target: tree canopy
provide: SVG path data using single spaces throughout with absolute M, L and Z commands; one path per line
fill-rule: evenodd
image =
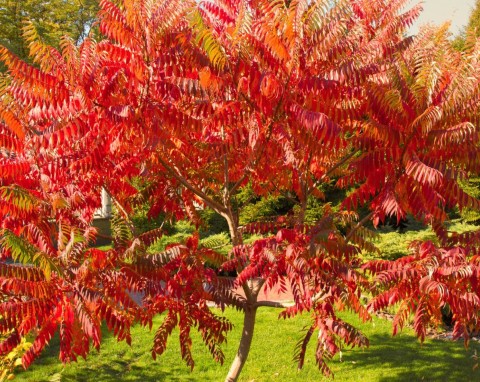
M 331 374 L 327 362 L 344 346 L 368 346 L 368 338 L 337 315 L 340 309 L 350 309 L 367 321 L 371 313 L 390 305 L 400 304 L 394 327 L 403 327 L 409 314 L 414 313 L 416 334 L 423 340 L 427 326 L 438 319 L 442 305 L 452 307 L 456 337 L 469 338 L 469 330 L 480 327 L 477 253 L 478 231 L 460 235 L 446 231 L 449 209 L 480 208 L 480 201 L 463 191 L 462 181 L 479 172 L 478 139 L 480 63 L 480 42 L 473 40 L 462 53 L 452 49 L 446 29 L 425 28 L 415 38 L 404 35 L 421 10 L 420 5 L 405 9 L 407 0 L 280 1 L 246 0 L 190 1 L 100 1 L 100 42 L 87 37 L 79 44 L 66 38 L 57 50 L 26 28 L 33 67 L 1 47 L 0 58 L 9 70 L 0 82 L 0 208 L 2 216 L 0 251 L 1 332 L 8 337 L 0 345 L 2 355 L 15 348 L 26 335 L 33 334 L 33 345 L 21 358 L 25 367 L 32 363 L 57 330 L 60 334 L 60 360 L 67 362 L 86 355 L 91 345 L 100 347 L 102 320 L 118 339 L 130 342 L 130 326 L 137 323 L 152 327 L 153 315 L 165 314 L 154 336 L 152 356 L 161 355 L 174 328 L 179 327 L 182 359 L 193 369 L 190 331 L 196 327 L 215 360 L 225 361 L 221 349 L 231 324 L 208 308 L 207 301 L 244 311 L 244 331 L 226 381 L 236 381 L 250 350 L 257 310 L 263 306 L 281 307 L 283 319 L 308 312 L 312 322 L 297 348 L 295 357 L 301 369 L 310 339 L 316 338 L 315 359 L 322 373 Z M 186 219 L 200 227 L 200 208 L 210 207 L 226 220 L 233 248 L 227 256 L 200 242 L 198 233 L 158 254 L 149 252 L 150 245 L 164 234 L 160 228 L 138 235 L 130 216 L 138 205 L 148 205 L 150 217 L 163 213 L 167 219 Z M 434 228 L 438 241 L 413 244 L 411 254 L 395 262 L 382 260 L 365 263 L 362 253 L 376 251 L 365 223 L 379 224 L 389 216 L 400 219 L 408 214 Z M 240 226 L 238 196 L 242 187 L 251 187 L 257 195 L 287 194 L 298 205 L 291 213 Z M 91 222 L 103 187 L 112 197 L 117 213 L 113 221 L 113 248 L 105 252 L 93 247 L 97 233 Z M 318 222 L 305 222 L 305 211 L 309 196 L 324 197 L 317 187 L 325 182 L 348 191 L 338 212 L 325 205 Z M 259 290 L 289 285 L 293 291 L 294 305 L 257 300 Z M 366 307 L 360 298 L 365 291 L 375 296 Z M 250 244 L 243 238 L 252 233 L 263 235 Z M 233 279 L 222 277 L 225 271 L 237 274 Z M 141 303 L 131 297 L 132 292 L 142 295 Z M 233 293 L 234 287 L 242 287 L 244 295 Z M 368 212 L 359 217 L 360 205 Z
M 475 31 L 476 36 L 480 36 L 480 1 L 476 0 L 476 2 L 473 8 L 469 17 L 469 20 L 466 29 L 468 31 Z
M 61 37 L 67 35 L 77 43 L 81 42 L 87 35 L 98 10 L 98 1 L 94 0 L 52 0 L 48 1 L 28 0 L 19 1 L 15 0 L 0 0 L 0 44 L 6 47 L 15 54 L 23 59 L 27 59 L 29 55 L 28 45 L 23 37 L 23 30 L 27 22 L 31 22 L 34 26 L 45 43 L 58 47 L 60 42 Z
M 467 37 L 470 36 L 476 37 L 480 36 L 480 1 L 476 0 L 475 4 L 471 10 L 469 17 L 468 22 L 459 35 L 456 36 L 454 40 L 454 46 L 460 50 L 464 49 L 466 42 Z

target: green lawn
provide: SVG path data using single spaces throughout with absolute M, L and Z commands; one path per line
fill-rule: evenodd
M 132 348 L 124 343 L 119 343 L 106 332 L 100 353 L 93 351 L 87 360 L 65 366 L 64 370 L 58 360 L 58 342 L 54 341 L 41 358 L 36 361 L 28 371 L 18 373 L 17 381 L 48 381 L 57 373 L 62 372 L 61 381 L 96 381 L 100 382 L 135 381 L 222 381 L 236 350 L 241 327 L 241 314 L 230 309 L 225 313 L 236 325 L 229 337 L 229 342 L 225 348 L 227 359 L 225 366 L 215 365 L 204 348 L 200 346 L 198 336 L 194 340 L 194 357 L 197 365 L 192 373 L 183 363 L 180 357 L 177 336 L 172 337 L 167 352 L 154 362 L 150 355 L 153 333 L 141 327 L 134 327 Z M 408 328 L 396 337 L 391 338 L 391 323 L 377 318 L 366 324 L 361 324 L 351 314 L 345 314 L 350 323 L 360 326 L 371 342 L 370 348 L 363 350 L 344 350 L 342 363 L 336 358 L 330 362 L 336 381 L 471 381 L 480 379 L 480 371 L 472 369 L 476 362 L 472 357 L 475 350 L 480 351 L 480 344 L 472 343 L 466 352 L 462 342 L 453 342 L 438 340 L 429 340 L 421 346 Z M 313 343 L 308 353 L 305 368 L 298 372 L 292 360 L 294 347 L 300 335 L 300 330 L 307 322 L 307 318 L 302 317 L 291 320 L 277 320 L 279 309 L 260 309 L 252 349 L 240 380 L 245 382 L 278 381 L 325 381 L 317 371 L 313 356 L 314 348 Z
M 224 366 L 214 363 L 211 359 L 207 350 L 201 344 L 198 336 L 194 337 L 194 358 L 197 366 L 191 373 L 180 358 L 177 336 L 173 336 L 164 355 L 153 362 L 150 352 L 155 326 L 152 333 L 141 327 L 134 327 L 132 347 L 118 342 L 106 331 L 100 352 L 93 351 L 87 359 L 63 367 L 58 360 L 59 347 L 56 339 L 28 371 L 18 373 L 17 380 L 34 382 L 49 381 L 94 381 L 98 382 L 137 381 L 223 381 L 237 348 L 242 322 L 241 314 L 233 310 L 227 310 L 226 314 L 235 326 L 224 349 L 227 359 Z M 471 342 L 469 349 L 465 350 L 461 341 L 429 340 L 421 346 L 409 328 L 396 337 L 391 337 L 391 322 L 375 318 L 372 322 L 362 324 L 351 314 L 345 313 L 348 322 L 360 327 L 370 340 L 371 346 L 367 349 L 344 350 L 342 361 L 337 357 L 329 363 L 334 373 L 336 381 L 381 381 L 385 382 L 422 381 L 467 381 L 480 380 L 480 370 L 473 370 L 476 362 L 473 356 L 476 350 L 480 354 L 480 343 Z M 280 381 L 326 381 L 317 370 L 314 359 L 314 344 L 312 341 L 303 371 L 297 371 L 292 359 L 295 345 L 301 335 L 300 331 L 308 322 L 308 317 L 300 317 L 293 320 L 277 320 L 279 309 L 261 309 L 257 317 L 257 325 L 251 352 L 240 379 L 245 382 Z M 411 240 L 434 239 L 434 234 L 430 229 L 419 224 L 412 224 L 404 235 L 388 227 L 381 227 L 376 245 L 381 249 L 384 258 L 395 258 L 408 252 L 407 245 Z M 449 229 L 461 232 L 473 228 L 455 220 Z

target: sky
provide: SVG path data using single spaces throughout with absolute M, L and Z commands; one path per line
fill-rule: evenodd
M 454 35 L 458 34 L 462 27 L 468 23 L 468 18 L 476 0 L 424 0 L 423 5 L 423 11 L 417 22 L 415 24 L 410 31 L 414 33 L 418 30 L 419 26 L 426 23 L 440 24 L 451 19 L 452 23 L 450 30 Z M 411 4 L 415 3 L 413 0 Z

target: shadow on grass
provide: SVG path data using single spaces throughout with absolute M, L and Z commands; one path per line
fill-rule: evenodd
M 467 350 L 463 345 L 463 341 L 439 340 L 427 340 L 424 344 L 420 344 L 415 338 L 401 334 L 396 336 L 374 334 L 369 336 L 370 348 L 364 351 L 356 350 L 345 354 L 343 360 L 346 368 L 357 369 L 374 370 L 377 375 L 374 381 L 385 382 L 416 381 L 467 381 L 480 380 L 480 371 L 473 369 L 477 361 L 472 357 L 475 351 L 480 352 L 480 343 L 471 341 Z M 378 369 L 382 369 L 382 373 L 378 374 Z
M 70 373 L 62 375 L 61 382 L 109 382 L 132 381 L 158 382 L 162 381 L 183 382 L 183 381 L 190 382 L 198 381 L 195 378 L 185 377 L 184 370 L 173 367 L 170 368 L 169 372 L 161 371 L 155 373 L 151 366 L 146 366 L 145 368 L 141 369 L 132 368 L 129 372 L 121 372 L 114 366 L 110 367 L 105 365 L 100 368 L 91 369 L 85 366 L 86 367 L 77 368 L 75 374 Z M 21 374 L 17 377 L 21 380 Z M 49 379 L 45 379 L 44 381 L 49 381 Z
M 55 374 L 61 373 L 61 382 L 108 382 L 131 381 L 139 381 L 152 382 L 169 381 L 178 382 L 183 381 L 190 382 L 197 381 L 196 378 L 188 376 L 184 368 L 168 365 L 164 367 L 150 358 L 148 362 L 138 362 L 137 358 L 123 357 L 119 353 L 119 358 L 114 360 L 110 359 L 106 362 L 101 361 L 102 356 L 101 352 L 95 356 L 96 360 L 89 357 L 86 362 L 67 365 L 63 371 L 59 361 L 54 355 L 46 355 L 38 362 L 25 374 L 21 373 L 17 375 L 18 380 L 41 382 L 50 380 Z
M 418 381 L 471 381 L 480 380 L 480 371 L 472 369 L 477 362 L 472 356 L 476 350 L 480 354 L 480 344 L 476 341 L 472 341 L 468 350 L 464 348 L 462 341 L 427 340 L 422 346 L 415 338 L 410 328 L 394 337 L 391 336 L 391 323 L 374 317 L 373 323 L 359 324 L 353 315 L 347 312 L 344 319 L 361 328 L 370 341 L 370 348 L 363 350 L 356 349 L 343 351 L 343 361 L 339 362 L 338 357 L 328 363 L 335 374 L 335 381 L 389 382 Z M 198 338 L 194 338 L 193 355 L 197 365 L 192 373 L 181 360 L 178 344 L 171 340 L 165 353 L 154 362 L 150 353 L 153 334 L 143 328 L 135 327 L 132 331 L 132 347 L 119 343 L 105 329 L 101 350 L 98 354 L 94 349 L 85 361 L 81 360 L 63 368 L 58 359 L 59 349 L 58 336 L 54 339 L 49 347 L 27 372 L 18 374 L 18 380 L 28 382 L 48 382 L 53 375 L 62 371 L 62 382 L 84 381 L 103 382 L 131 381 L 162 382 L 170 381 L 174 382 L 215 381 L 222 380 L 228 369 L 229 361 L 234 355 L 236 346 L 226 346 L 226 363 L 223 367 L 215 364 L 203 346 L 199 346 Z M 280 321 L 276 334 L 272 335 L 271 322 L 277 317 L 278 311 L 266 309 L 257 322 L 258 328 L 251 353 L 244 370 L 242 380 L 273 381 L 292 382 L 300 380 L 307 382 L 320 381 L 332 381 L 324 379 L 308 356 L 305 368 L 300 376 L 291 363 L 292 343 L 299 326 L 294 327 L 286 321 Z M 233 311 L 228 311 L 229 316 L 237 324 L 242 317 Z M 239 333 L 234 331 L 232 340 L 235 345 Z
M 56 374 L 61 373 L 61 382 L 108 382 L 131 381 L 160 382 L 166 381 L 179 382 L 193 382 L 198 380 L 189 375 L 188 368 L 164 363 L 161 357 L 156 362 L 152 359 L 149 349 L 130 347 L 124 343 L 118 343 L 108 330 L 104 327 L 102 331 L 103 337 L 99 353 L 95 349 L 91 349 L 86 361 L 82 359 L 63 366 L 59 360 L 60 347 L 58 333 L 52 340 L 49 345 L 42 354 L 26 372 L 19 372 L 16 380 L 23 381 L 47 382 Z

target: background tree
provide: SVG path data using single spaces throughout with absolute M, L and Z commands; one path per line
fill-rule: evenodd
M 464 29 L 453 41 L 453 46 L 457 49 L 462 51 L 467 49 L 476 42 L 476 38 L 480 35 L 480 1 L 477 0 L 471 11 L 469 18 L 468 23 Z M 479 186 L 480 180 L 478 172 L 475 177 L 472 177 L 469 181 L 464 183 L 464 187 L 468 190 L 470 194 L 476 197 L 480 197 L 480 188 Z M 477 224 L 480 222 L 480 215 L 477 211 L 467 208 L 459 212 L 461 216 L 465 221 Z
M 468 31 L 474 31 L 476 36 L 480 36 L 480 1 L 477 0 L 470 14 L 468 23 L 466 29 Z
M 420 220 L 433 224 L 443 243 L 449 238 L 442 226 L 449 206 L 479 208 L 479 202 L 463 192 L 457 180 L 477 167 L 478 45 L 472 45 L 466 54 L 436 51 L 435 44 L 445 47 L 444 34 L 426 34 L 418 45 L 403 34 L 421 10 L 418 6 L 403 12 L 406 1 L 360 0 L 330 1 L 170 1 L 158 2 L 125 0 L 119 4 L 102 0 L 99 30 L 106 38 L 98 43 L 88 37 L 78 46 L 71 40 L 63 40 L 59 50 L 47 46 L 32 33 L 28 35 L 34 68 L 2 48 L 0 55 L 9 71 L 0 84 L 2 232 L 0 256 L 24 265 L 0 263 L 1 288 L 7 300 L 0 307 L 5 314 L 0 329 L 8 338 L 0 344 L 2 353 L 10 351 L 23 337 L 37 329 L 32 348 L 22 358 L 27 367 L 59 329 L 63 362 L 86 354 L 90 341 L 98 348 L 101 338 L 100 323 L 104 320 L 117 337 L 129 341 L 129 327 L 136 322 L 151 326 L 153 316 L 163 312 L 165 318 L 155 334 L 152 355 L 162 354 L 172 330 L 179 326 L 182 357 L 192 368 L 190 330 L 196 327 L 214 358 L 223 363 L 221 348 L 230 324 L 207 308 L 207 300 L 244 311 L 244 326 L 237 354 L 226 380 L 237 380 L 250 349 L 258 307 L 267 306 L 282 308 L 281 318 L 308 312 L 312 321 L 296 352 L 299 368 L 303 365 L 307 344 L 317 330 L 315 360 L 324 374 L 330 373 L 326 362 L 338 352 L 341 345 L 367 346 L 367 338 L 337 315 L 338 308 L 349 308 L 367 320 L 370 315 L 360 300 L 361 291 L 370 286 L 361 269 L 361 250 L 371 250 L 363 223 L 414 212 Z M 162 213 L 199 224 L 197 205 L 210 207 L 226 220 L 233 248 L 227 256 L 202 245 L 197 234 L 159 254 L 146 251 L 162 234 L 161 229 L 137 235 L 130 218 L 139 195 L 132 181 L 143 178 L 142 199 L 149 202 L 152 217 Z M 239 227 L 238 189 L 249 184 L 258 196 L 287 192 L 300 202 L 299 214 Z M 354 187 L 338 213 L 325 208 L 319 222 L 304 224 L 304 205 L 317 186 L 335 174 L 340 177 L 337 187 Z M 96 233 L 91 226 L 94 211 L 99 205 L 101 187 L 111 193 L 118 214 L 113 223 L 114 248 L 105 252 L 91 247 Z M 295 300 L 293 306 L 257 300 L 259 290 L 291 286 Z M 225 280 L 207 264 L 238 274 L 234 281 Z M 246 231 L 260 233 L 265 236 L 248 245 L 242 240 Z M 370 213 L 357 223 L 357 206 L 366 205 Z M 142 293 L 142 304 L 131 298 L 130 292 Z M 232 292 L 232 286 L 243 287 L 244 297 Z
M 98 1 L 94 0 L 71 0 L 65 1 L 61 0 L 45 1 L 27 0 L 23 1 L 9 0 L 0 0 L 0 44 L 4 46 L 24 60 L 28 59 L 29 53 L 28 45 L 23 37 L 23 29 L 27 21 L 32 22 L 41 37 L 47 44 L 58 47 L 61 37 L 67 35 L 77 43 L 81 42 L 89 32 L 97 12 L 98 12 Z
M 469 17 L 468 22 L 461 32 L 456 36 L 454 40 L 454 44 L 455 48 L 460 50 L 464 49 L 467 35 L 477 36 L 476 37 L 480 36 L 480 1 L 476 0 L 475 4 L 471 10 Z

